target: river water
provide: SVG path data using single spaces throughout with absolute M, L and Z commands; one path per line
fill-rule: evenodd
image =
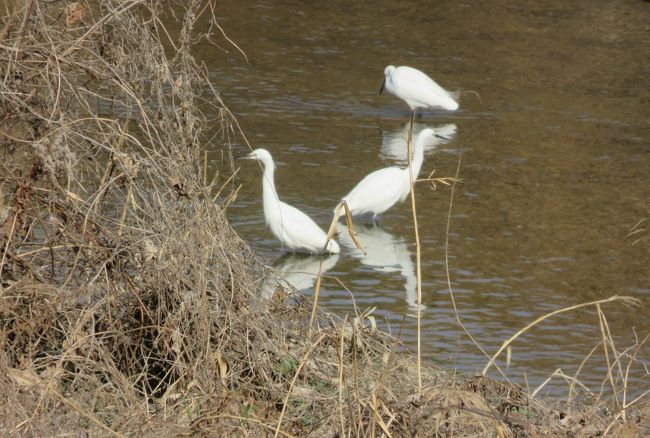
M 628 235 L 636 223 L 650 214 L 650 3 L 636 0 L 575 2 L 553 1 L 389 1 L 323 2 L 275 0 L 244 2 L 220 0 L 216 13 L 225 32 L 246 54 L 247 58 L 217 34 L 218 47 L 206 44 L 199 47 L 215 84 L 253 146 L 267 148 L 277 161 L 276 184 L 281 199 L 305 211 L 325 229 L 329 224 L 333 207 L 367 172 L 405 162 L 404 139 L 409 110 L 401 100 L 386 94 L 378 95 L 386 64 L 407 65 L 422 69 L 448 90 L 462 90 L 459 112 L 422 111 L 415 128 L 438 127 L 449 139 L 427 149 L 422 175 L 454 176 L 460 159 L 460 183 L 456 186 L 451 214 L 448 252 L 450 281 L 461 321 L 485 351 L 493 354 L 504 340 L 542 314 L 564 307 L 616 295 L 631 295 L 643 303 L 635 310 L 614 303 L 603 307 L 620 351 L 650 331 L 648 300 L 650 293 L 650 231 Z M 369 254 L 364 258 L 341 233 L 342 254 L 326 259 L 327 274 L 319 300 L 327 309 L 342 315 L 373 307 L 377 323 L 398 335 L 409 349 L 415 346 L 415 245 L 408 201 L 386 212 L 377 225 L 358 225 L 359 237 Z M 441 184 L 434 190 L 424 184 L 417 187 L 418 222 L 422 244 L 423 306 L 423 354 L 432 363 L 470 373 L 480 371 L 488 359 L 458 326 L 447 283 L 445 264 L 445 241 L 451 189 Z M 591 349 L 601 340 L 598 316 L 592 307 L 552 317 L 514 342 L 510 367 L 499 361 L 508 379 L 535 388 L 558 368 L 572 376 Z M 228 215 L 233 225 L 259 255 L 306 294 L 312 294 L 318 260 L 284 254 L 263 222 L 260 167 L 244 161 L 235 181 L 243 186 Z M 584 365 L 578 379 L 596 393 L 607 375 L 601 346 Z M 556 377 L 542 391 L 557 396 L 565 395 L 569 384 Z M 648 387 L 649 378 L 639 361 L 631 367 L 639 388 Z M 235 154 L 247 151 L 240 138 L 231 138 Z M 213 159 L 218 162 L 222 145 L 215 143 Z M 637 359 L 650 361 L 647 347 Z

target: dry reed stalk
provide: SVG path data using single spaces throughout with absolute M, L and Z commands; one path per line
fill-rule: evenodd
M 598 344 L 594 346 L 581 362 L 573 376 L 570 380 L 569 391 L 567 399 L 567 405 L 570 411 L 575 385 L 577 384 L 582 387 L 582 389 L 589 393 L 591 392 L 578 380 L 578 377 L 586 363 L 593 355 L 600 345 Z M 531 397 L 534 398 L 538 390 L 532 393 Z
M 541 322 L 553 316 L 570 311 L 586 307 L 595 306 L 602 304 L 613 302 L 620 302 L 629 305 L 638 305 L 640 304 L 639 300 L 633 297 L 625 296 L 615 296 L 617 295 L 605 299 L 593 301 L 559 309 L 539 317 L 516 333 L 508 339 L 503 342 L 501 347 L 497 351 L 490 359 L 482 371 L 481 375 L 485 376 L 490 368 L 494 363 L 497 357 L 515 340 L 524 333 Z
M 357 426 L 356 435 L 359 436 L 362 428 L 362 413 L 361 402 L 362 398 L 360 384 L 361 386 L 360 375 L 361 375 L 359 367 L 358 355 L 356 337 L 357 339 L 357 330 L 355 325 L 352 325 L 352 360 L 354 391 L 355 400 L 357 400 Z
M 599 303 L 595 305 L 599 321 L 599 326 L 602 337 L 602 344 L 607 367 L 607 378 L 611 386 L 612 392 L 612 397 L 616 405 L 616 409 L 620 412 L 622 412 L 623 420 L 625 423 L 625 412 L 621 411 L 621 407 L 618 398 L 617 389 L 612 372 L 612 368 L 616 365 L 611 363 L 609 353 L 610 347 L 615 357 L 618 357 L 614 344 L 606 319 Z M 616 360 L 616 364 L 620 367 L 620 363 Z
M 415 110 L 412 111 L 407 139 L 407 152 L 411 209 L 414 228 L 416 252 L 416 280 L 417 294 L 416 325 L 417 361 L 418 391 L 422 391 L 422 384 L 421 369 L 422 365 L 421 352 L 421 318 L 422 296 L 421 259 L 421 254 L 418 223 L 417 218 L 417 209 L 415 197 L 415 192 L 414 179 L 412 165 L 412 133 L 415 114 Z
M 313 325 L 315 320 L 317 309 L 317 305 L 321 286 L 323 267 L 323 261 L 325 256 L 321 255 L 320 259 L 319 266 L 316 283 L 314 289 L 312 309 L 308 327 L 307 338 L 311 337 Z M 329 242 L 329 237 L 326 241 Z
M 460 153 L 454 177 L 450 178 L 442 178 L 446 181 L 451 181 L 451 186 L 450 199 L 447 213 L 447 217 L 445 233 L 445 276 L 448 290 L 454 312 L 455 319 L 458 325 L 482 354 L 489 359 L 489 355 L 466 327 L 462 321 L 457 307 L 454 293 L 452 288 L 449 261 L 449 235 L 451 227 L 451 215 L 454 203 L 454 199 L 456 184 L 461 181 L 459 178 L 459 174 L 462 162 L 462 153 Z M 506 376 L 497 365 L 497 368 L 503 377 L 506 378 Z M 433 179 L 432 184 L 439 179 Z M 432 179 L 430 177 L 427 181 Z
M 433 178 L 433 174 L 435 170 L 426 179 L 418 180 L 424 182 L 429 182 L 436 189 L 435 183 L 439 182 L 445 185 L 451 185 L 450 199 L 447 214 L 445 234 L 445 276 L 448 290 L 454 312 L 455 319 L 458 325 L 482 354 L 489 359 L 489 355 L 466 327 L 462 321 L 457 307 L 454 293 L 452 288 L 449 261 L 449 235 L 451 227 L 451 214 L 453 209 L 456 184 L 462 181 L 459 177 L 460 170 L 462 162 L 462 153 L 460 153 L 454 177 L 449 177 Z M 496 366 L 501 375 L 507 380 L 507 376 L 501 370 L 498 366 Z M 472 135 L 473 131 L 468 137 Z
M 634 347 L 634 351 L 629 360 L 627 365 L 624 378 L 623 399 L 623 406 L 625 410 L 633 403 L 627 403 L 628 387 L 628 383 L 630 375 L 630 370 L 632 365 L 636 360 L 637 356 L 645 345 L 650 339 L 650 333 L 648 333 L 641 342 L 637 342 Z M 646 391 L 635 399 L 637 402 L 648 394 L 650 394 L 650 390 Z M 646 374 L 649 374 L 646 368 Z
M 346 385 L 345 384 L 344 357 L 344 342 L 345 338 L 344 333 L 344 328 L 347 322 L 347 315 L 340 327 L 339 338 L 338 365 L 339 370 L 338 379 L 339 379 L 338 386 L 338 407 L 340 424 L 341 432 L 340 431 L 341 436 L 346 436 L 345 427 L 345 423 L 343 415 L 343 389 Z
M 342 204 L 345 210 L 346 226 L 350 237 L 353 242 L 357 248 L 361 251 L 364 256 L 367 254 L 363 247 L 361 243 L 358 239 L 354 230 L 352 216 L 346 201 L 342 201 Z
M 339 217 L 341 207 L 339 206 L 336 210 L 327 233 L 327 237 L 323 249 L 324 253 L 321 255 L 318 272 L 317 273 L 317 280 L 314 288 L 312 309 L 308 329 L 308 337 L 311 337 L 312 330 L 315 319 L 321 284 L 322 279 L 324 255 L 330 240 L 333 239 L 335 227 Z
M 340 210 L 344 208 L 346 216 L 346 223 L 349 234 L 351 238 L 359 250 L 365 255 L 366 253 L 361 244 L 358 240 L 354 231 L 351 214 L 346 202 L 343 200 L 334 213 L 330 226 L 328 229 L 326 241 L 323 248 L 323 252 L 320 256 L 320 260 L 316 283 L 314 289 L 312 310 L 309 323 L 308 334 L 310 338 L 317 310 L 322 277 L 323 262 L 326 255 L 326 250 L 330 240 L 334 237 L 336 225 L 340 216 Z
M 373 392 L 371 401 L 370 406 L 373 412 L 372 421 L 377 423 L 383 432 L 387 437 L 392 438 L 392 435 L 389 430 L 386 424 L 383 420 L 382 416 L 378 409 L 378 401 L 374 392 Z M 375 428 L 373 427 L 371 428 L 372 436 L 375 436 Z

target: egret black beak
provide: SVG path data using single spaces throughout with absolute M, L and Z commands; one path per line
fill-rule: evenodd
M 451 140 L 449 139 L 451 138 L 447 137 L 437 134 L 435 134 L 435 137 L 446 140 Z
M 385 79 L 382 83 L 381 87 L 379 91 L 379 95 L 381 95 L 384 89 L 385 83 Z
M 253 158 L 250 153 L 245 155 L 241 155 L 234 158 L 236 160 L 251 159 Z

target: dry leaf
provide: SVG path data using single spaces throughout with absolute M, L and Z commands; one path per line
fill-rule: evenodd
M 219 376 L 221 379 L 224 385 L 228 385 L 227 384 L 228 364 L 227 364 L 226 360 L 222 357 L 220 353 L 216 353 L 216 359 L 219 369 Z
M 41 383 L 41 379 L 32 371 L 27 369 L 23 370 L 11 368 L 7 372 L 7 374 L 14 382 L 20 386 L 25 387 L 30 389 L 36 387 L 38 387 Z
M 145 263 L 155 258 L 159 252 L 159 251 L 155 246 L 148 238 L 143 241 L 142 256 L 142 261 Z
M 66 26 L 69 27 L 74 23 L 82 21 L 84 15 L 87 9 L 83 4 L 76 2 L 70 4 L 65 8 L 66 18 Z

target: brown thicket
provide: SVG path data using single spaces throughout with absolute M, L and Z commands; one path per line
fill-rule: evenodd
M 396 341 L 373 328 L 363 314 L 348 322 L 320 312 L 316 329 L 307 337 L 311 305 L 301 296 L 278 288 L 270 300 L 261 299 L 258 288 L 265 270 L 225 220 L 224 208 L 233 191 L 226 178 L 205 179 L 205 148 L 229 150 L 224 138 L 234 135 L 234 122 L 203 68 L 191 54 L 196 40 L 220 34 L 212 1 L 103 0 L 98 2 L 55 2 L 13 0 L 5 2 L 0 29 L 0 144 L 2 156 L 0 179 L 0 431 L 3 436 L 53 436 L 64 432 L 92 436 L 177 435 L 240 436 L 295 435 L 352 436 L 485 436 L 597 435 L 606 429 L 640 431 L 647 421 L 638 410 L 622 419 L 605 401 L 572 409 L 571 416 L 539 403 L 519 388 L 481 378 L 463 378 L 427 368 L 423 373 L 423 389 L 419 394 L 413 357 L 394 353 Z M 179 32 L 168 31 L 164 24 L 177 19 Z

